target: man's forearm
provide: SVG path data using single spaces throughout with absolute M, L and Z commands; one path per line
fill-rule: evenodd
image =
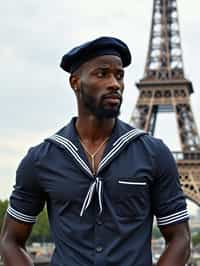
M 14 243 L 10 242 L 1 242 L 1 244 L 0 249 L 3 260 L 5 266 L 14 266 L 18 265 L 23 266 L 32 266 L 34 265 L 30 257 L 27 253 L 24 248 L 21 247 Z
M 161 256 L 158 262 L 157 266 L 185 266 L 185 265 L 189 258 L 190 254 L 190 241 L 187 240 L 183 241 L 182 239 L 176 240 L 178 239 L 173 239 L 175 240 L 170 241 L 167 246 L 165 250 Z

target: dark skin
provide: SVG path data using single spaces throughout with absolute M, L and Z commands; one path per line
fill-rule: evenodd
M 107 110 L 117 110 L 120 106 L 120 101 L 116 95 L 122 94 L 124 89 L 123 70 L 121 59 L 116 56 L 108 56 L 108 55 L 95 58 L 82 65 L 77 71 L 70 76 L 70 83 L 77 97 L 78 109 L 78 117 L 76 123 L 76 128 L 79 135 L 90 153 L 94 153 L 99 146 L 111 133 L 115 123 L 115 118 L 100 118 L 95 116 L 85 105 L 83 99 L 83 93 L 92 96 L 94 104 L 97 108 L 101 104 Z M 30 234 L 32 228 L 31 224 L 19 222 L 8 215 L 6 215 L 1 237 L 0 248 L 4 260 L 5 266 L 29 266 L 33 264 L 26 252 L 25 247 L 26 240 Z M 160 228 L 162 234 L 166 242 L 166 248 L 161 256 L 157 265 L 160 266 L 184 266 L 188 259 L 190 254 L 190 236 L 188 224 L 186 221 L 179 224 L 164 226 Z M 104 152 L 105 144 L 95 158 L 95 170 L 96 170 Z M 109 94 L 111 96 L 106 99 Z M 89 155 L 88 160 L 90 161 Z
M 84 87 L 84 92 L 94 98 L 97 107 L 103 98 L 109 96 L 111 98 L 103 100 L 103 104 L 106 109 L 116 109 L 120 107 L 119 99 L 113 99 L 116 98 L 114 94 L 118 94 L 122 95 L 124 88 L 124 72 L 121 60 L 118 56 L 102 56 L 89 61 L 86 63 L 75 73 L 70 77 L 70 83 L 72 88 L 73 88 L 77 98 L 78 110 L 78 118 L 76 122 L 76 128 L 79 135 L 82 141 L 86 146 L 90 153 L 94 153 L 102 142 L 110 136 L 115 123 L 115 118 L 105 118 L 99 119 L 86 108 L 82 100 L 82 96 L 81 87 Z M 96 170 L 100 161 L 104 151 L 105 145 L 95 157 L 95 166 Z M 88 155 L 89 162 L 91 159 Z
M 30 234 L 32 229 L 32 225 L 27 223 L 23 223 L 13 219 L 11 216 L 7 215 L 6 214 L 4 224 L 2 230 L 0 241 L 0 254 L 2 255 L 5 266 L 32 266 L 34 265 L 31 259 L 27 253 L 26 254 L 25 244 Z

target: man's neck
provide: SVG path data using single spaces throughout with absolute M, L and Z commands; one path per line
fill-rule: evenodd
M 116 118 L 98 119 L 97 118 L 93 116 L 89 116 L 85 117 L 79 116 L 76 121 L 76 128 L 79 135 L 82 140 L 90 142 L 98 142 L 107 138 L 111 135 L 113 128 L 115 124 Z

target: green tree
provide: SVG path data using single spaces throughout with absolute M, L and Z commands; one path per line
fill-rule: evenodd
M 28 241 L 30 243 L 36 241 L 36 242 L 40 242 L 51 241 L 50 229 L 49 228 L 48 217 L 46 208 L 44 208 L 44 209 L 40 214 L 38 217 L 36 224 L 33 227 L 33 229 Z M 5 201 L 0 200 L 0 232 L 3 224 L 3 220 L 8 206 L 8 200 L 3 200 Z
M 198 232 L 193 235 L 192 236 L 192 242 L 194 246 L 199 245 L 200 245 L 200 231 Z
M 154 226 L 153 229 L 152 235 L 154 239 L 157 239 L 161 237 L 162 236 L 159 229 L 157 228 L 159 227 Z
M 32 242 L 46 242 L 51 241 L 51 237 L 49 225 L 47 211 L 45 207 L 44 209 L 40 214 L 38 217 L 36 224 L 33 227 L 32 233 L 31 234 L 29 238 L 29 243 Z
M 0 232 L 2 227 L 4 216 L 5 215 L 8 205 L 8 200 L 3 200 L 5 201 L 0 200 Z

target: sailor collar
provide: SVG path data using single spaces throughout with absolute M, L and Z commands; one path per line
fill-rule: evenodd
M 81 217 L 90 204 L 94 193 L 97 192 L 99 201 L 99 205 L 100 213 L 102 212 L 102 198 L 103 188 L 102 190 L 103 183 L 101 177 L 101 171 L 122 151 L 128 144 L 142 135 L 147 134 L 146 132 L 139 129 L 134 128 L 118 119 L 116 119 L 115 125 L 113 129 L 105 150 L 102 160 L 99 164 L 97 172 L 95 177 L 89 167 L 85 156 L 75 127 L 76 117 L 74 117 L 68 125 L 64 127 L 55 134 L 45 140 L 51 142 L 63 149 L 70 155 L 77 165 L 86 174 L 92 179 L 92 181 L 87 193 L 80 213 Z

